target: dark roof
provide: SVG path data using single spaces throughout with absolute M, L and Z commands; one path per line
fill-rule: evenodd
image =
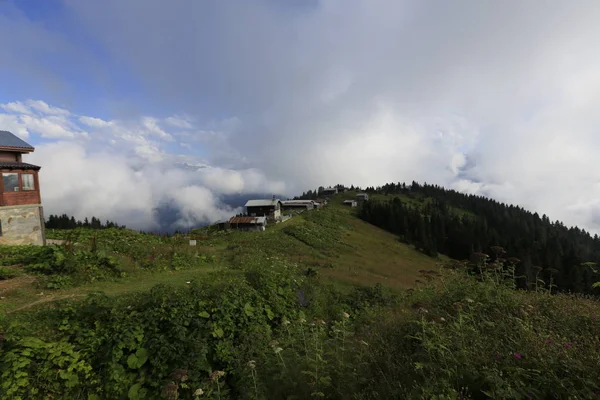
M 264 217 L 257 217 L 241 216 L 239 217 L 232 217 L 229 221 L 230 224 L 260 224 L 266 222 L 266 218 Z
M 26 163 L 18 162 L 10 162 L 0 161 L 0 169 L 10 169 L 12 170 L 17 169 L 30 170 L 34 170 L 39 171 L 42 167 Z
M 28 151 L 34 151 L 34 147 L 30 145 L 12 133 L 7 131 L 0 130 L 0 148 L 9 147 L 7 148 L 22 149 Z

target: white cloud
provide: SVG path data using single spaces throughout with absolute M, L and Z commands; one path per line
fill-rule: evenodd
M 29 137 L 29 133 L 27 129 L 21 122 L 18 117 L 18 116 L 0 113 L 0 130 L 6 130 L 11 132 L 23 139 L 27 139 Z
M 391 181 L 416 179 L 485 194 L 594 230 L 600 230 L 600 178 L 594 156 L 600 152 L 600 112 L 600 61 L 596 38 L 600 36 L 600 6 L 596 1 L 539 3 L 510 0 L 500 2 L 389 0 L 331 0 L 298 5 L 251 2 L 233 5 L 224 1 L 208 8 L 203 2 L 184 0 L 165 8 L 160 0 L 132 0 L 125 9 L 119 0 L 97 2 L 68 0 L 64 3 L 73 23 L 101 45 L 111 61 L 118 61 L 141 89 L 135 110 L 103 123 L 80 118 L 81 131 L 89 131 L 90 145 L 112 143 L 124 154 L 143 155 L 154 163 L 166 163 L 171 157 L 169 146 L 184 143 L 201 152 L 215 168 L 212 175 L 197 175 L 207 190 L 229 193 L 283 182 L 289 195 L 323 184 L 341 183 L 375 185 Z M 1 55 L 7 54 L 13 69 L 22 71 L 21 64 L 34 68 L 35 54 L 62 42 L 56 36 L 42 34 L 38 25 L 9 23 L 11 33 L 30 44 L 22 57 L 12 41 Z M 26 103 L 27 111 L 15 102 L 2 106 L 7 115 L 29 115 L 34 120 L 50 116 Z M 10 118 L 12 129 L 35 133 L 29 126 Z M 146 110 L 158 106 L 167 118 L 154 116 Z M 118 98 L 134 96 L 115 85 Z M 57 50 L 66 57 L 73 53 L 65 44 Z M 196 123 L 213 117 L 214 124 Z M 72 92 L 82 91 L 73 85 Z
M 173 117 L 167 117 L 164 122 L 174 127 L 185 129 L 190 129 L 193 127 L 190 121 L 187 120 L 187 119 L 175 116 L 171 116 Z
M 29 107 L 20 102 L 11 102 L 4 104 L 0 105 L 0 109 L 1 108 L 9 112 L 24 114 L 32 114 L 32 112 Z
M 38 112 L 42 114 L 49 115 L 60 115 L 67 116 L 71 113 L 69 111 L 61 108 L 49 106 L 46 102 L 39 100 L 28 100 L 26 104 L 29 108 Z
M 54 142 L 37 145 L 35 152 L 27 156 L 27 161 L 42 166 L 40 177 L 43 202 L 47 214 L 68 214 L 80 219 L 95 216 L 124 223 L 131 228 L 147 230 L 162 229 L 184 229 L 231 216 L 242 210 L 221 203 L 220 195 L 279 190 L 286 189 L 282 183 L 270 183 L 260 171 L 250 170 L 235 171 L 224 168 L 212 168 L 196 158 L 169 152 L 163 145 L 171 142 L 172 135 L 160 127 L 166 121 L 147 116 L 130 120 L 105 120 L 95 117 L 77 115 L 69 111 L 52 115 L 37 115 L 24 108 L 2 105 L 4 113 L 0 112 L 0 125 L 26 139 L 29 131 Z M 170 220 L 160 213 L 166 203 L 178 218 Z M 42 102 L 27 101 L 8 104 L 46 104 L 49 111 L 55 108 Z M 181 162 L 187 163 L 187 169 L 176 166 Z
M 80 118 L 79 116 L 79 120 L 82 124 L 95 128 L 102 128 L 110 125 L 110 122 L 102 120 L 103 119 L 93 117 L 85 116 L 81 116 Z
M 22 115 L 20 118 L 20 123 L 30 131 L 38 134 L 42 137 L 52 139 L 71 139 L 80 136 L 87 136 L 86 132 L 80 130 L 76 127 L 68 120 L 63 117 L 52 116 L 46 117 L 36 117 L 28 115 Z

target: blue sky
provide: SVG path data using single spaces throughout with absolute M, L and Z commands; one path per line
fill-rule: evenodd
M 472 193 L 483 193 L 595 231 L 600 230 L 600 174 L 593 167 L 600 145 L 597 106 L 600 101 L 600 59 L 595 38 L 600 36 L 600 7 L 594 0 L 571 3 L 552 1 L 544 7 L 520 1 L 487 2 L 427 0 L 238 1 L 156 0 L 0 0 L 0 129 L 9 129 L 38 147 L 31 158 L 43 166 L 44 203 L 50 212 L 72 212 L 81 218 L 94 212 L 146 229 L 156 223 L 151 210 L 168 201 L 181 208 L 182 224 L 216 219 L 236 212 L 221 201 L 227 196 L 255 192 L 294 194 L 310 188 L 340 183 L 368 186 L 394 181 L 426 181 Z M 181 163 L 211 166 L 197 171 L 177 167 Z M 102 164 L 111 166 L 110 178 L 93 170 Z M 69 162 L 69 176 L 57 173 Z M 130 181 L 143 182 L 125 190 L 121 189 Z

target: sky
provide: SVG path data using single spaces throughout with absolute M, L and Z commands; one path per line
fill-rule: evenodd
M 364 186 L 416 180 L 512 203 L 593 232 L 600 232 L 600 169 L 595 166 L 600 147 L 600 24 L 600 3 L 594 0 L 528 2 L 509 0 L 499 2 L 424 0 L 273 0 L 208 2 L 193 0 L 0 0 L 0 129 L 12 131 L 37 148 L 25 161 L 41 165 L 40 182 L 45 214 L 65 212 L 78 218 L 93 215 L 150 231 L 161 226 L 155 209 L 166 206 L 179 211 L 172 227 L 182 228 L 222 219 L 241 211 L 224 200 L 229 194 L 274 193 L 289 197 L 317 187 L 340 183 Z M 184 162 L 198 168 L 182 168 Z

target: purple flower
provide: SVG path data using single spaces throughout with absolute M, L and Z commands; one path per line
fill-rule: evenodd
M 519 359 L 519 360 L 523 358 L 522 357 L 520 353 L 514 353 L 514 358 Z
M 596 315 L 592 316 L 592 319 L 598 319 L 598 317 L 599 316 Z
M 547 338 L 546 343 L 552 343 L 554 342 L 550 339 L 548 339 Z
M 564 344 L 564 347 L 568 349 L 571 348 L 572 348 L 572 344 L 571 343 L 568 343 Z

